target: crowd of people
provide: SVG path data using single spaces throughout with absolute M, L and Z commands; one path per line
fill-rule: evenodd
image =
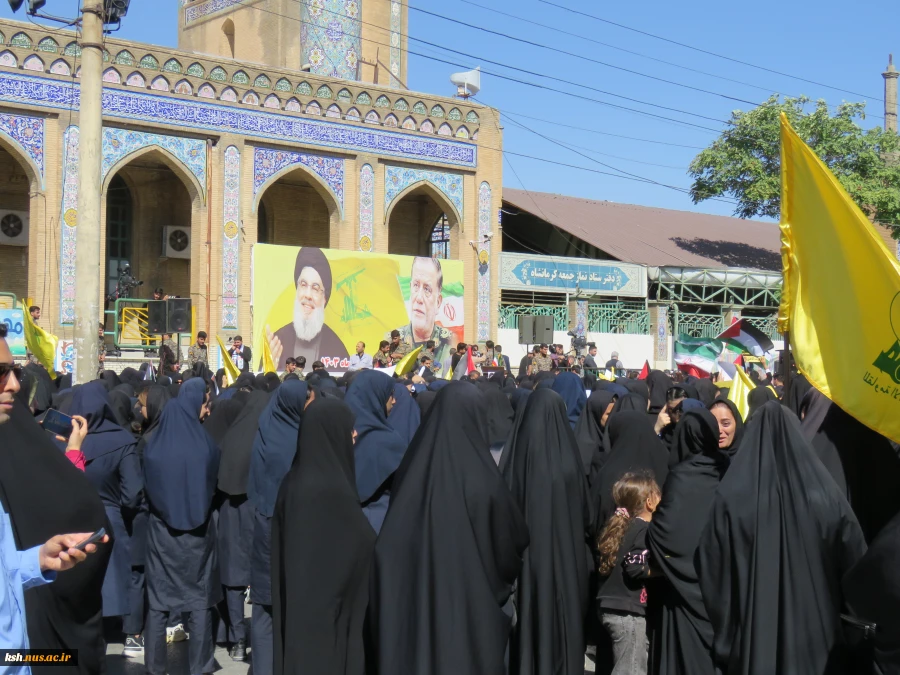
M 33 362 L 20 369 L 0 338 L 0 498 L 6 511 L 4 561 L 9 586 L 25 586 L 24 605 L 2 601 L 0 612 L 19 617 L 34 648 L 78 649 L 78 670 L 99 674 L 107 639 L 120 640 L 128 656 L 143 655 L 148 673 L 166 673 L 166 641 L 187 634 L 191 673 L 213 672 L 215 644 L 226 645 L 235 661 L 251 659 L 254 674 L 379 675 L 583 675 L 587 653 L 600 674 L 747 675 L 899 672 L 900 666 L 900 460 L 897 446 L 854 420 L 795 373 L 787 390 L 771 378 L 758 378 L 746 420 L 728 396 L 728 385 L 661 371 L 609 381 L 594 378 L 596 348 L 579 364 L 540 344 L 514 375 L 500 345 L 472 349 L 479 367 L 454 380 L 439 376 L 431 353 L 403 377 L 379 372 L 378 364 L 396 364 L 402 338 L 384 342 L 373 356 L 359 343 L 353 369 L 336 377 L 318 360 L 306 374 L 303 356 L 284 356 L 285 372 L 253 374 L 249 349 L 236 337 L 229 355 L 242 372 L 233 384 L 209 370 L 201 333 L 188 370 L 103 372 L 97 380 L 73 387 L 69 375 L 55 379 Z M 8 549 L 28 550 L 55 535 L 102 528 L 112 535 L 87 561 L 35 587 L 8 563 Z M 39 426 L 49 408 L 73 416 L 73 433 L 63 441 Z M 452 357 L 454 370 L 471 350 L 461 343 Z M 4 647 L 18 647 L 16 635 L 0 633 Z

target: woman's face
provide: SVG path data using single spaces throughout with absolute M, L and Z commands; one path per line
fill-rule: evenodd
M 601 424 L 605 427 L 608 421 L 609 416 L 611 413 L 615 404 L 615 397 L 614 400 L 610 402 L 603 414 L 601 420 Z
M 734 417 L 731 411 L 727 405 L 715 405 L 711 410 L 713 416 L 717 419 L 719 428 L 719 442 L 718 444 L 720 449 L 728 448 L 732 444 L 736 429 L 736 425 Z

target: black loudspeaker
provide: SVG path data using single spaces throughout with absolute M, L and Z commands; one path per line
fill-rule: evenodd
M 150 300 L 148 303 L 148 334 L 161 334 L 166 332 L 167 310 L 167 303 L 163 300 Z
M 179 333 L 191 333 L 191 307 L 191 300 L 187 299 L 178 298 L 166 300 L 167 308 L 167 332 L 172 334 Z
M 529 345 L 534 344 L 534 317 L 530 315 L 517 315 L 519 336 L 518 341 L 520 345 Z
M 554 321 L 554 317 L 550 316 L 536 316 L 534 319 L 534 337 L 533 344 L 540 344 L 544 343 L 549 345 L 553 343 Z

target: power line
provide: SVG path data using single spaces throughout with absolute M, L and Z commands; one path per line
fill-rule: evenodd
M 564 35 L 577 38 L 595 44 L 677 68 L 687 71 L 752 88 L 769 93 L 777 93 L 779 88 L 766 87 L 705 71 L 655 57 L 605 42 L 583 35 L 551 26 L 480 4 L 471 0 L 458 0 L 461 2 L 491 12 Z M 871 114 L 867 115 L 877 119 L 885 119 L 881 116 Z M 840 105 L 832 105 L 829 107 L 838 108 Z M 794 98 L 798 96 L 790 95 Z
M 501 79 L 595 103 L 601 105 L 627 111 L 694 128 L 720 133 L 720 130 L 681 120 L 578 94 L 546 85 L 517 78 L 482 69 L 483 73 Z M 431 42 L 408 36 L 408 39 L 473 59 L 493 63 L 502 67 L 588 89 L 641 104 L 664 109 L 709 120 L 723 124 L 729 123 L 719 119 L 634 99 L 559 78 L 530 71 L 479 57 Z M 458 68 L 470 68 L 468 65 L 408 50 L 407 53 Z M 248 5 L 238 2 L 241 6 L 309 25 L 316 25 L 298 18 L 285 15 L 254 5 Z M 388 44 L 367 38 L 360 37 L 362 40 L 390 48 Z
M 771 73 L 841 92 L 859 96 L 883 103 L 883 99 L 836 87 L 747 62 L 690 45 L 657 35 L 578 10 L 547 0 L 537 0 L 540 2 L 579 15 L 649 37 L 673 44 L 701 53 Z
M 511 35 L 507 33 L 486 28 L 441 15 L 409 4 L 410 9 L 436 18 L 518 42 L 572 57 L 603 66 L 661 82 L 737 102 L 753 105 L 758 105 L 757 103 L 736 97 L 644 73 L 624 67 L 618 66 L 569 51 Z

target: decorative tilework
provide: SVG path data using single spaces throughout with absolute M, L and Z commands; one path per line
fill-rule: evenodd
M 145 79 L 142 74 L 138 72 L 135 72 L 128 76 L 127 81 L 127 85 L 132 86 L 144 88 L 146 87 L 146 83 Z
M 44 120 L 41 118 L 0 113 L 0 131 L 13 141 L 14 145 L 32 159 L 38 171 L 42 185 L 44 177 Z
M 162 76 L 157 76 L 151 83 L 151 89 L 158 91 L 169 91 L 169 83 L 167 79 Z
M 397 100 L 394 104 L 394 109 L 398 111 L 409 111 L 409 104 L 402 98 Z
M 411 117 L 407 117 L 401 125 L 403 129 L 412 130 L 416 130 L 416 123 L 415 119 Z
M 298 85 L 295 93 L 307 96 L 312 95 L 312 90 L 311 86 L 306 82 L 302 82 Z
M 103 82 L 117 84 L 121 84 L 121 75 L 115 68 L 109 68 L 103 72 L 102 78 Z
M 455 137 L 465 139 L 469 139 L 469 133 L 468 129 L 464 126 L 460 126 L 455 133 Z
M 75 282 L 76 238 L 78 195 L 78 163 L 79 129 L 75 126 L 69 126 L 66 130 L 64 136 L 63 186 L 62 207 L 60 216 L 61 228 L 60 273 L 60 323 L 64 325 L 72 325 L 75 319 Z
M 326 111 L 326 117 L 340 119 L 341 117 L 341 110 L 336 104 L 332 104 Z
M 146 69 L 159 70 L 159 64 L 157 60 L 154 56 L 148 54 L 143 57 L 140 62 L 140 67 Z
M 365 117 L 365 122 L 372 124 L 379 124 L 380 120 L 378 114 L 373 110 L 367 113 Z
M 386 116 L 383 124 L 387 127 L 398 127 L 398 120 L 396 116 L 392 114 Z
M 292 88 L 290 83 L 286 78 L 281 78 L 276 82 L 275 91 L 290 92 Z
M 360 251 L 369 252 L 373 250 L 374 244 L 374 204 L 375 176 L 373 168 L 368 164 L 364 164 L 360 169 L 359 200 L 359 238 L 358 243 Z
M 265 74 L 261 74 L 254 80 L 254 87 L 259 88 L 271 88 L 271 81 Z
M 272 109 L 280 109 L 281 105 L 280 99 L 274 94 L 270 94 L 265 100 L 264 107 Z
M 450 110 L 447 116 L 449 120 L 456 121 L 462 121 L 462 114 L 458 108 L 454 108 Z
M 311 63 L 312 73 L 356 81 L 358 60 L 361 53 L 361 33 L 360 28 L 361 0 L 301 0 L 301 29 L 302 63 Z
M 356 103 L 360 105 L 371 105 L 372 101 L 370 95 L 366 92 L 362 92 L 357 96 Z
M 19 32 L 13 36 L 10 40 L 10 45 L 17 47 L 30 49 L 32 47 L 32 43 L 30 37 L 23 32 Z
M 71 74 L 71 69 L 68 63 L 64 59 L 60 59 L 52 63 L 50 70 L 51 73 L 59 75 L 70 76 Z
M 315 100 L 306 105 L 305 113 L 312 115 L 321 115 L 321 108 Z
M 361 117 L 359 112 L 356 108 L 352 108 L 347 111 L 345 118 L 350 121 L 360 121 Z
M 470 167 L 477 166 L 477 146 L 455 140 L 412 136 L 404 133 L 319 120 L 292 117 L 259 109 L 241 109 L 216 103 L 210 103 L 122 89 L 104 89 L 103 94 L 103 113 L 108 118 L 162 123 L 189 129 L 241 134 L 245 136 L 269 140 L 297 142 L 321 147 L 363 152 Z M 0 101 L 29 104 L 65 110 L 78 107 L 79 86 L 63 81 L 14 73 L 0 72 Z
M 224 167 L 223 252 L 222 329 L 238 329 L 238 298 L 240 242 L 239 238 L 240 224 L 239 198 L 240 194 L 240 151 L 234 146 L 229 146 L 224 153 Z
M 285 106 L 285 111 L 297 112 L 301 112 L 301 105 L 299 101 L 295 98 L 290 98 Z
M 352 99 L 351 93 L 346 89 L 341 89 L 338 93 L 336 97 L 337 100 L 343 102 L 350 102 Z
M 323 85 L 319 87 L 315 95 L 319 98 L 329 99 L 332 98 L 332 90 L 327 85 Z
M 386 96 L 382 95 L 376 99 L 374 106 L 380 108 L 390 108 L 391 104 L 389 99 Z
M 474 124 L 479 124 L 479 117 L 474 111 L 470 111 L 466 116 L 466 122 Z
M 234 89 L 227 87 L 221 92 L 220 98 L 221 100 L 229 102 L 237 102 L 237 95 Z
M 240 70 L 233 74 L 232 79 L 232 83 L 241 84 L 249 84 L 250 80 L 248 75 L 244 71 Z
M 578 337 L 585 337 L 587 330 L 588 301 L 584 300 L 578 300 L 575 304 L 575 323 L 573 331 Z
M 413 105 L 412 111 L 417 114 L 423 114 L 421 115 L 427 114 L 427 108 L 423 102 L 420 101 Z
M 173 58 L 166 61 L 163 67 L 163 71 L 168 72 L 182 74 L 182 66 L 180 62 Z
M 67 56 L 75 56 L 80 57 L 82 52 L 81 47 L 76 42 L 72 42 L 67 45 L 63 53 Z
M 242 99 L 242 103 L 249 105 L 259 105 L 259 98 L 257 94 L 252 91 L 248 91 Z
M 424 133 L 434 133 L 434 125 L 430 120 L 426 119 L 422 123 L 419 130 Z
M 23 64 L 23 68 L 27 70 L 40 72 L 44 72 L 44 63 L 38 56 L 34 55 L 29 55 L 25 60 Z
M 200 86 L 198 90 L 198 97 L 213 99 L 216 97 L 216 90 L 210 85 L 205 83 Z
M 462 218 L 463 210 L 463 182 L 462 175 L 428 170 L 394 166 L 387 166 L 385 182 L 385 209 L 386 213 L 396 197 L 414 183 L 425 181 L 431 184 L 444 194 L 457 210 L 457 214 Z
M 184 22 L 187 24 L 201 19 L 209 15 L 242 3 L 244 0 L 207 0 L 209 1 L 193 5 L 184 9 Z
M 656 310 L 657 333 L 656 337 L 657 341 L 657 350 L 656 361 L 669 361 L 667 332 L 668 328 L 668 308 L 664 305 L 657 305 Z
M 102 144 L 102 176 L 105 178 L 111 168 L 128 155 L 144 147 L 157 146 L 166 150 L 182 162 L 185 166 L 196 178 L 201 186 L 206 186 L 206 142 L 202 140 L 171 136 L 124 129 L 104 128 Z
M 130 52 L 126 50 L 121 50 L 115 58 L 114 63 L 122 65 L 133 66 L 135 65 L 135 60 L 133 56 Z
M 402 86 L 400 79 L 402 64 L 401 38 L 402 24 L 402 11 L 401 0 L 391 0 L 390 9 L 391 14 L 390 19 L 390 60 L 391 82 L 391 87 L 398 87 Z
M 303 165 L 322 180 L 330 188 L 337 200 L 341 213 L 343 213 L 344 191 L 344 159 L 290 151 L 256 147 L 254 151 L 254 199 L 262 187 L 272 176 L 293 165 Z
M 443 136 L 452 136 L 452 129 L 449 124 L 443 123 L 438 130 L 438 135 Z
M 439 118 L 443 118 L 445 114 L 444 110 L 441 105 L 436 105 L 432 107 L 430 114 L 433 117 Z
M 10 51 L 5 49 L 0 55 L 0 66 L 14 68 L 18 66 L 18 62 L 16 56 Z
M 489 339 L 491 323 L 490 300 L 490 240 L 487 236 L 492 233 L 491 220 L 492 209 L 491 205 L 492 197 L 491 186 L 486 182 L 482 182 L 479 188 L 478 203 L 478 257 L 477 314 L 477 339 L 480 341 Z
M 185 80 L 180 80 L 176 85 L 174 89 L 175 93 L 186 95 L 192 95 L 193 91 L 192 86 L 189 81 Z
M 224 82 L 227 77 L 226 73 L 224 69 L 218 66 L 215 66 L 210 73 L 209 79 L 216 81 L 220 81 Z
M 49 37 L 45 37 L 39 41 L 39 43 L 37 47 L 38 51 L 53 53 L 57 53 L 59 50 L 59 45 L 53 38 Z

